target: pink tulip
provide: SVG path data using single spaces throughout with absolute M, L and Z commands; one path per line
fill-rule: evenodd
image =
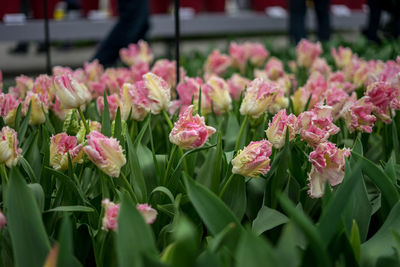
M 151 72 L 165 80 L 171 88 L 175 88 L 176 86 L 176 62 L 174 61 L 170 61 L 166 59 L 162 59 L 157 61 L 156 62 L 153 67 L 152 66 Z M 183 80 L 186 75 L 185 71 L 181 66 L 180 71 L 180 80 Z
M 47 102 L 43 103 L 39 96 L 39 95 L 31 91 L 29 92 L 28 92 L 26 97 L 23 103 L 23 113 L 27 114 L 29 107 L 30 104 L 31 106 L 31 110 L 29 123 L 32 125 L 38 125 L 44 123 L 46 119 L 45 114 L 45 112 L 48 113 L 48 108 L 49 104 L 48 101 L 47 96 L 43 96 L 43 97 Z
M 285 143 L 286 134 L 288 128 L 289 134 L 289 140 L 292 140 L 295 136 L 296 132 L 295 131 L 296 117 L 293 113 L 287 116 L 285 109 L 282 109 L 273 117 L 272 122 L 269 122 L 268 129 L 266 130 L 266 134 L 269 141 L 273 144 L 275 148 L 279 149 L 283 147 Z
M 386 82 L 376 82 L 370 85 L 369 85 L 365 93 L 365 95 L 369 96 L 371 101 L 373 104 L 373 111 L 376 116 L 386 123 L 391 123 L 391 120 L 389 112 L 389 106 L 392 100 L 397 98 L 399 94 L 399 90 L 393 87 L 390 83 Z
M 233 160 L 232 158 L 232 173 L 239 174 L 246 177 L 257 177 L 262 174 L 265 175 L 269 171 L 270 167 L 270 156 L 272 152 L 272 144 L 264 139 L 259 141 L 253 141 L 247 146 L 243 150 L 239 150 L 237 154 Z
M 242 74 L 243 73 L 244 73 L 246 66 L 248 58 L 246 47 L 243 45 L 238 44 L 234 42 L 232 42 L 230 43 L 229 52 L 230 56 L 232 59 L 232 66 L 238 68 Z
M 117 112 L 118 107 L 122 106 L 121 105 L 121 101 L 120 98 L 117 94 L 114 94 L 107 96 L 107 100 L 109 108 L 110 118 L 112 120 L 114 120 Z M 102 96 L 100 97 L 98 97 L 96 102 L 97 104 L 97 109 L 99 114 L 103 114 L 104 110 L 104 97 Z
M 202 93 L 204 93 L 206 98 L 210 99 L 212 103 L 213 111 L 217 114 L 222 114 L 228 111 L 232 108 L 231 104 L 232 100 L 229 93 L 229 87 L 226 81 L 223 79 L 214 75 L 208 79 L 206 84 L 202 88 Z
M 326 92 L 326 96 L 325 100 L 327 105 L 332 107 L 332 112 L 333 120 L 336 121 L 340 116 L 345 105 L 349 98 L 349 96 L 344 90 L 337 88 L 333 86 Z
M 245 93 L 245 95 L 240 107 L 240 113 L 243 115 L 247 115 L 253 118 L 257 118 L 264 114 L 268 110 L 274 113 L 278 111 L 283 108 L 286 108 L 288 104 L 288 100 L 284 96 L 283 89 L 273 82 L 267 82 L 261 79 L 262 78 L 257 78 L 250 83 Z
M 297 123 L 296 127 L 299 134 L 302 139 L 308 143 L 311 147 L 315 147 L 322 143 L 327 141 L 330 136 L 335 134 L 339 132 L 340 128 L 333 124 L 332 111 L 332 107 L 328 106 L 316 105 L 311 111 L 307 111 L 300 114 L 297 119 Z
M 335 144 L 326 141 L 325 143 L 321 143 L 316 147 L 314 151 L 310 153 L 309 158 L 312 164 L 312 169 L 309 175 L 309 189 L 308 194 L 313 198 L 319 198 L 323 196 L 325 189 L 325 185 L 327 180 L 331 186 L 335 186 L 339 184 L 343 181 L 344 175 L 345 162 L 345 158 L 349 157 L 351 153 L 349 148 L 338 149 Z
M 126 48 L 122 48 L 120 51 L 120 56 L 122 61 L 129 66 L 135 65 L 141 62 L 145 62 L 146 63 L 151 64 L 154 58 L 151 49 L 148 44 L 148 43 L 142 40 L 141 40 L 136 44 L 131 44 Z
M 336 66 L 340 69 L 342 69 L 350 63 L 352 56 L 352 51 L 350 48 L 339 46 L 337 50 L 335 48 L 331 48 L 331 54 L 335 62 Z
M 154 209 L 148 204 L 137 204 L 136 207 L 139 212 L 143 217 L 143 218 L 147 224 L 153 224 L 157 217 L 158 212 Z
M 83 150 L 83 144 L 77 144 L 77 138 L 74 136 L 69 136 L 63 132 L 51 137 L 50 146 L 50 165 L 56 170 L 64 170 L 68 169 L 68 152 L 70 156 L 72 163 L 82 162 Z
M 100 133 L 96 131 L 91 131 L 87 136 L 88 145 L 84 147 L 84 151 L 88 156 L 91 161 L 101 170 L 106 174 L 111 177 L 118 177 L 120 174 L 120 168 L 126 164 L 126 159 L 118 140 L 114 138 L 109 138 Z
M 343 72 L 341 71 L 337 71 L 335 72 L 330 74 L 328 79 L 328 83 L 330 86 L 334 86 L 337 88 L 343 89 L 345 92 L 349 93 L 353 92 L 356 88 L 356 86 L 352 83 L 345 81 L 345 76 Z
M 86 79 L 86 81 L 98 81 L 103 73 L 104 71 L 104 69 L 97 59 L 90 62 L 85 62 L 84 65 L 84 72 Z
M 131 66 L 130 69 L 132 78 L 134 82 L 142 81 L 143 79 L 143 75 L 150 71 L 150 68 L 148 63 L 146 62 L 139 62 L 136 64 Z
M 0 230 L 4 228 L 7 224 L 7 220 L 4 214 L 3 214 L 1 210 L 0 211 Z
M 16 165 L 18 161 L 21 156 L 22 149 L 17 147 L 19 146 L 18 145 L 17 132 L 13 129 L 7 126 L 4 126 L 0 132 L 0 163 L 5 163 L 7 167 L 11 168 L 11 167 Z
M 16 86 L 15 87 L 11 87 L 8 89 L 8 93 L 14 95 L 16 98 L 23 99 L 28 91 L 32 90 L 34 83 L 33 79 L 24 75 L 21 75 L 15 78 L 16 82 Z
M 0 93 L 0 115 L 4 120 L 7 125 L 14 125 L 15 118 L 17 109 L 20 103 L 20 100 L 18 99 L 13 95 Z
M 193 97 L 193 101 L 198 101 L 199 95 L 199 90 L 203 83 L 201 79 L 202 78 L 195 77 L 197 78 L 192 78 L 186 77 L 178 84 L 177 88 L 177 92 L 182 105 L 190 105 Z
M 284 70 L 282 61 L 274 57 L 271 57 L 268 61 L 265 66 L 266 73 L 268 78 L 273 81 L 276 80 L 284 75 Z
M 244 44 L 246 51 L 246 53 L 251 64 L 255 66 L 261 66 L 265 61 L 269 55 L 269 53 L 266 49 L 261 43 L 249 42 L 245 42 Z
M 307 68 L 311 67 L 311 66 L 315 59 L 319 57 L 322 52 L 322 48 L 320 43 L 319 42 L 315 43 L 313 43 L 305 39 L 302 39 L 297 45 L 296 50 L 297 58 L 297 62 L 298 66 L 304 67 Z
M 327 63 L 325 59 L 321 58 L 317 57 L 319 58 L 316 58 L 311 66 L 310 71 L 311 73 L 316 72 L 320 73 L 321 74 L 325 77 L 328 77 L 331 72 L 331 68 Z
M 208 137 L 215 133 L 215 129 L 212 127 L 206 125 L 204 121 L 204 117 L 202 117 L 197 114 L 193 117 L 193 106 L 189 106 L 179 117 L 178 121 L 174 125 L 173 129 L 170 133 L 169 138 L 172 143 L 177 145 L 183 149 L 197 148 L 200 147 L 207 141 Z
M 345 108 L 344 115 L 347 126 L 350 132 L 354 132 L 356 130 L 363 132 L 371 133 L 373 125 L 376 120 L 375 116 L 371 114 L 373 109 L 373 104 L 369 96 L 364 96 L 358 100 L 353 102 L 352 101 L 348 103 L 347 108 Z
M 213 74 L 219 76 L 223 75 L 226 71 L 231 65 L 231 60 L 229 56 L 224 54 L 220 54 L 219 50 L 214 50 L 208 57 L 204 65 L 205 79 L 207 79 Z
M 118 226 L 118 222 L 117 222 L 119 214 L 120 208 L 120 204 L 116 204 L 112 202 L 107 198 L 102 201 L 102 206 L 104 207 L 105 213 L 104 211 L 104 216 L 102 222 L 102 229 L 108 231 L 108 230 L 117 231 Z
M 120 93 L 122 102 L 121 113 L 123 120 L 127 121 L 130 113 L 132 118 L 137 121 L 142 121 L 147 115 L 150 111 L 150 101 L 148 98 L 148 90 L 146 89 L 144 81 L 140 81 L 133 84 L 125 83 L 121 89 Z
M 239 100 L 242 93 L 245 89 L 250 83 L 250 80 L 241 76 L 240 75 L 235 73 L 232 76 L 227 82 L 229 87 L 229 91 L 232 98 L 233 99 L 237 101 L 238 100 Z
M 68 75 L 56 76 L 54 79 L 54 86 L 56 95 L 59 99 L 63 107 L 64 108 L 69 109 L 73 108 L 77 108 L 89 102 L 91 97 L 89 92 L 85 86 L 74 79 L 72 77 L 69 73 Z
M 150 101 L 150 109 L 153 114 L 159 114 L 162 110 L 167 110 L 170 104 L 171 94 L 170 85 L 169 87 L 168 83 L 158 76 L 150 72 L 143 75 L 144 82 L 146 87 L 148 91 L 148 98 Z
M 42 101 L 42 102 L 46 102 L 50 100 L 51 99 L 52 83 L 51 77 L 41 74 L 43 75 L 39 75 L 35 80 L 32 90 L 35 93 L 39 95 Z M 48 100 L 44 100 L 45 97 Z

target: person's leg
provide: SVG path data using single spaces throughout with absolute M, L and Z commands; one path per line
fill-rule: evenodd
M 305 23 L 306 5 L 305 0 L 289 0 L 289 32 L 291 41 L 297 44 L 302 38 L 306 38 L 307 34 L 306 35 Z
M 316 13 L 317 21 L 317 35 L 319 40 L 322 41 L 328 41 L 330 37 L 331 33 L 330 18 L 330 12 L 329 8 L 330 4 L 330 0 L 314 0 L 314 4 Z
M 368 0 L 369 11 L 368 20 L 368 25 L 365 34 L 368 39 L 374 41 L 379 41 L 378 35 L 377 34 L 379 27 L 381 18 L 382 8 L 381 0 Z
M 135 43 L 144 38 L 149 26 L 149 9 L 147 0 L 119 0 L 118 3 L 119 18 L 117 23 L 113 28 L 107 37 L 100 45 L 93 59 L 97 59 L 105 66 L 109 66 L 115 63 L 115 62 L 119 57 L 119 50 L 131 43 Z

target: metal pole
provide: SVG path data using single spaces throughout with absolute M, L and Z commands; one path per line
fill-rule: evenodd
M 179 0 L 175 0 L 175 50 L 176 70 L 176 84 L 178 84 L 180 80 L 180 47 L 179 49 L 180 41 L 180 28 L 179 9 L 180 5 Z
M 46 53 L 46 71 L 48 75 L 51 75 L 51 58 L 50 51 L 49 32 L 49 27 L 48 8 L 48 0 L 44 0 L 44 31 L 45 37 L 44 42 Z

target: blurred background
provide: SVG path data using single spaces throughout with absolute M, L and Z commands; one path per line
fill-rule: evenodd
M 174 49 L 174 32 L 173 1 L 162 0 L 6 0 L 1 0 L 0 9 L 0 68 L 3 72 L 4 79 L 10 79 L 19 74 L 36 75 L 46 71 L 44 37 L 44 20 L 46 11 L 49 19 L 49 32 L 52 66 L 59 65 L 75 68 L 80 67 L 87 61 L 104 56 L 104 51 L 109 51 L 117 45 L 127 46 L 117 38 L 128 34 L 126 30 L 116 29 L 118 24 L 123 24 L 130 29 L 135 28 L 136 32 L 130 33 L 133 41 L 143 38 L 150 42 L 154 53 L 158 57 L 172 58 Z M 208 52 L 215 48 L 226 49 L 229 41 L 253 40 L 260 41 L 278 49 L 283 49 L 305 37 L 315 40 L 327 41 L 332 40 L 344 40 L 350 42 L 364 42 L 368 39 L 380 45 L 383 38 L 397 38 L 400 30 L 398 0 L 316 0 L 312 1 L 300 0 L 180 0 L 180 9 L 182 44 L 181 49 L 183 54 L 193 51 Z M 131 26 L 126 26 L 128 19 Z

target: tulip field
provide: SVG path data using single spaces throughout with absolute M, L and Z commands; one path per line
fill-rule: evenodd
M 368 54 L 355 46 L 323 45 L 303 40 L 294 48 L 278 54 L 257 42 L 230 43 L 226 50 L 212 50 L 208 55 L 183 55 L 178 81 L 176 62 L 154 57 L 149 45 L 143 41 L 120 50 L 121 67 L 105 68 L 95 60 L 77 69 L 60 66 L 53 67 L 52 76 L 43 74 L 36 77 L 18 76 L 12 84 L 2 84 L 0 71 L 0 177 L 0 266 L 208 266 L 400 266 L 400 53 L 396 43 L 390 53 L 387 47 Z

